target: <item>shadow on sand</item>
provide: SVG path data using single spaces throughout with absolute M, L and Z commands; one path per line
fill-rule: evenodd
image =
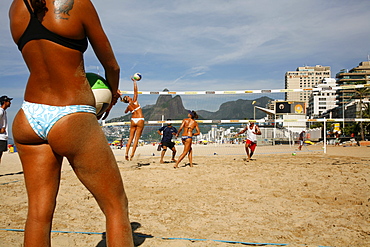
M 141 227 L 141 224 L 137 222 L 131 222 L 131 226 L 133 234 L 134 245 L 137 246 L 139 246 L 143 244 L 147 238 L 154 238 L 152 237 L 154 236 L 141 233 L 135 232 L 137 229 Z M 106 247 L 106 233 L 104 232 L 102 236 L 102 240 L 95 246 L 97 247 Z

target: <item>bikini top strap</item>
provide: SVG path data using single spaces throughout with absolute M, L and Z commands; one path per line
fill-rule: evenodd
M 134 112 L 141 108 L 140 104 L 139 106 L 131 111 L 132 114 Z
M 29 0 L 23 0 L 29 12 L 32 16 L 35 16 L 35 14 L 30 5 L 28 1 Z

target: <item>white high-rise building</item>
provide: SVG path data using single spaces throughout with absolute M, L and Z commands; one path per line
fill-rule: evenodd
M 309 101 L 307 111 L 307 116 L 311 117 L 312 118 L 317 118 L 321 116 L 321 114 L 327 111 L 336 107 L 336 90 L 331 89 L 336 86 L 336 79 L 332 78 L 324 78 L 321 83 L 315 86 L 310 97 L 309 96 Z
M 317 85 L 321 83 L 324 78 L 331 78 L 331 73 L 330 66 L 325 66 L 317 65 L 313 67 L 309 66 L 299 67 L 294 71 L 290 71 L 286 72 L 285 77 L 285 89 L 306 89 L 313 88 Z M 308 105 L 309 98 L 312 92 L 311 90 L 300 92 L 286 92 L 285 99 L 287 101 L 303 101 Z

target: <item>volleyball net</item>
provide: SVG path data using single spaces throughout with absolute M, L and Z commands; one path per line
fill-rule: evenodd
M 299 134 L 305 129 L 305 144 L 300 152 L 326 152 L 327 145 L 334 145 L 339 133 L 341 145 L 358 145 L 356 138 L 351 137 L 351 133 L 345 133 L 345 129 L 350 132 L 358 132 L 358 123 L 364 123 L 366 127 L 370 122 L 370 118 L 329 118 L 307 119 L 304 102 L 313 91 L 323 90 L 310 87 L 310 89 L 281 89 L 259 90 L 219 91 L 183 91 L 179 92 L 165 91 L 161 92 L 145 91 L 139 91 L 139 101 L 146 119 L 144 131 L 140 140 L 140 148 L 144 151 L 143 155 L 155 155 L 160 153 L 156 151 L 156 146 L 160 141 L 161 137 L 157 132 L 161 127 L 170 123 L 178 129 L 186 115 L 187 110 L 195 110 L 199 116 L 198 122 L 201 134 L 193 138 L 193 144 L 196 150 L 193 155 L 245 155 L 244 144 L 246 136 L 242 134 L 237 137 L 234 135 L 242 130 L 251 122 L 257 123 L 262 134 L 258 136 L 257 144 L 259 148 L 258 153 L 290 153 L 297 152 Z M 117 145 L 124 146 L 129 136 L 130 121 L 128 115 L 118 120 L 114 119 L 102 123 L 103 128 L 109 140 Z M 181 152 L 182 144 L 180 138 L 172 140 L 177 144 L 177 149 Z M 290 93 L 289 97 L 298 99 L 289 101 L 284 100 L 287 93 Z M 330 90 L 348 89 L 348 86 L 330 88 Z M 361 88 L 367 85 L 354 85 L 349 88 Z M 133 91 L 120 91 L 126 95 L 133 94 Z M 283 109 L 277 104 L 281 104 L 290 109 Z M 160 96 L 165 98 L 159 100 Z M 176 109 L 173 104 L 178 105 Z

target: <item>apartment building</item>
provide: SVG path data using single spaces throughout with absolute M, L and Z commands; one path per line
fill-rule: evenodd
M 285 89 L 307 89 L 312 88 L 321 83 L 324 78 L 331 78 L 331 70 L 330 66 L 315 65 L 317 66 L 309 66 L 299 67 L 294 71 L 289 71 L 285 73 Z M 285 101 L 303 101 L 308 105 L 309 98 L 312 92 L 311 90 L 300 92 L 285 92 Z
M 336 107 L 336 90 L 331 88 L 336 87 L 336 79 L 332 78 L 324 78 L 321 82 L 320 84 L 316 85 L 313 89 L 312 93 L 309 98 L 308 106 L 307 111 L 307 115 L 311 118 L 317 118 L 319 117 L 325 112 Z
M 342 86 L 362 84 L 369 84 L 370 82 L 370 61 L 364 61 L 359 64 L 359 66 L 355 67 L 348 71 L 346 70 L 342 70 L 336 74 L 336 77 L 338 86 Z M 337 105 L 340 106 L 351 102 L 355 93 L 355 89 L 351 88 L 347 89 L 337 91 Z

